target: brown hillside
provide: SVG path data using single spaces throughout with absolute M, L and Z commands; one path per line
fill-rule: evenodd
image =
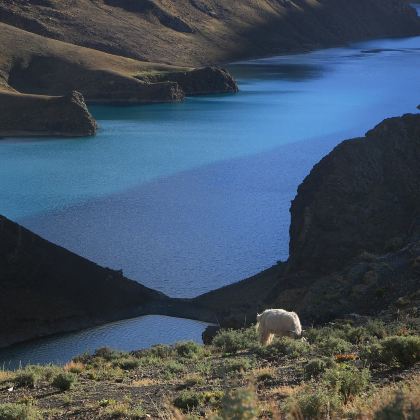
M 342 44 L 348 41 L 374 37 L 411 35 L 419 33 L 419 26 L 415 11 L 402 0 L 239 0 L 232 1 L 212 0 L 67 0 L 3 0 L 0 5 L 0 21 L 52 38 L 104 51 L 148 61 L 185 65 L 198 65 L 225 62 L 240 58 L 265 55 Z

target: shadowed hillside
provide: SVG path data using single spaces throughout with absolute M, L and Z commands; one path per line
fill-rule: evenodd
M 101 267 L 43 239 L 0 215 L 0 322 L 1 326 L 0 347 L 22 340 L 69 330 L 73 330 L 130 316 L 137 314 L 140 306 L 150 302 L 165 299 L 164 295 L 154 291 L 124 277 L 122 273 Z

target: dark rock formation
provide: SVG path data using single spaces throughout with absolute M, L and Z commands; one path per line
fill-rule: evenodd
M 420 294 L 420 164 L 420 115 L 407 115 L 386 120 L 367 133 L 366 137 L 345 141 L 338 146 L 315 167 L 301 185 L 291 207 L 290 260 L 242 282 L 199 296 L 195 301 L 203 307 L 213 310 L 220 324 L 227 327 L 232 326 L 232 318 L 236 319 L 238 324 L 255 322 L 255 314 L 263 308 L 278 307 L 297 311 L 305 323 L 326 321 L 352 313 L 372 315 L 392 306 L 397 309 L 406 302 L 415 302 Z
M 364 251 L 381 254 L 400 248 L 420 235 L 420 115 L 407 115 L 401 118 L 394 118 L 384 121 L 363 138 L 343 142 L 319 163 L 301 185 L 291 207 L 290 250 L 289 271 L 304 270 L 314 273 L 327 273 L 341 268 Z
M 31 95 L 25 95 L 0 90 L 0 136 L 54 136 L 77 137 L 94 135 L 97 129 L 97 125 L 87 108 L 82 95 L 77 92 L 72 92 L 68 95 L 61 97 L 51 97 Z
M 202 334 L 202 340 L 205 345 L 209 345 L 212 344 L 213 340 L 216 336 L 218 332 L 219 332 L 221 328 L 218 326 L 208 326 L 204 331 Z
M 43 239 L 0 215 L 0 347 L 19 341 L 69 330 L 74 330 L 138 314 L 141 306 L 151 302 L 164 300 L 165 296 L 126 278 L 119 272 L 101 267 Z
M 237 84 L 231 75 L 224 69 L 216 67 L 203 67 L 205 68 L 196 69 L 191 71 L 167 73 L 161 75 L 157 77 L 157 80 L 168 80 L 177 83 L 185 93 L 187 95 L 199 95 L 221 93 L 237 93 L 239 89 Z

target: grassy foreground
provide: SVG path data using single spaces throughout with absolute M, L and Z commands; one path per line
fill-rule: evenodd
M 300 419 L 357 418 L 383 420 L 390 419 L 420 419 L 420 341 L 418 319 L 412 318 L 404 321 L 383 322 L 379 320 L 340 321 L 318 328 L 308 329 L 305 333 L 307 341 L 279 339 L 266 348 L 258 344 L 254 328 L 238 331 L 227 330 L 220 332 L 211 346 L 201 346 L 191 342 L 179 343 L 173 346 L 156 346 L 146 350 L 124 353 L 105 348 L 97 350 L 95 354 L 79 356 L 64 366 L 30 366 L 14 372 L 0 370 L 0 419 L 127 418 L 193 419 L 197 418 L 224 419 Z

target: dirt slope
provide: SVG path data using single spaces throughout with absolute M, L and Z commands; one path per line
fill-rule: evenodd
M 412 35 L 419 33 L 419 25 L 414 11 L 402 0 L 287 0 L 242 0 L 238 1 L 210 0 L 80 0 L 2 0 L 0 7 L 0 21 L 49 37 L 84 46 L 147 61 L 186 65 L 199 65 L 225 62 L 240 58 L 265 55 L 341 44 L 349 41 L 375 37 Z

